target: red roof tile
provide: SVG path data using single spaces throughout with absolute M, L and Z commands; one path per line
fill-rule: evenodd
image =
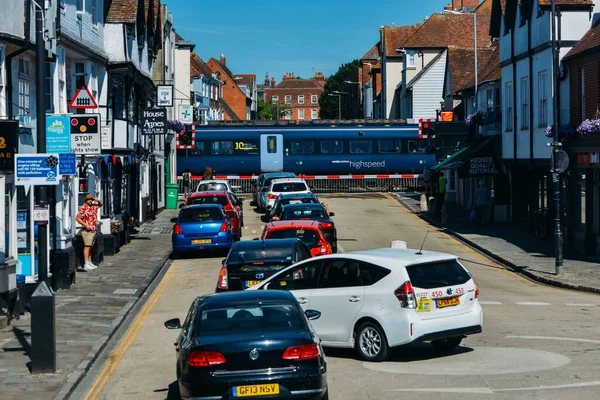
M 191 77 L 198 77 L 202 75 L 210 78 L 212 76 L 213 72 L 196 53 L 191 53 L 190 58 L 190 69 Z
M 253 85 L 256 80 L 256 75 L 254 74 L 233 74 L 234 78 L 242 78 L 240 79 L 236 79 L 237 84 L 248 85 L 252 89 Z
M 372 48 L 360 59 L 371 60 L 377 60 L 379 57 L 379 44 L 372 46 Z
M 138 0 L 113 0 L 109 8 L 106 19 L 106 23 L 135 23 L 137 15 L 138 7 Z
M 475 80 L 474 77 L 474 49 L 464 49 L 452 47 L 448 49 L 448 65 L 452 86 L 451 90 L 453 94 L 465 89 L 474 87 Z M 494 73 L 494 64 L 497 68 L 498 74 L 498 79 L 500 79 L 500 72 L 498 47 L 493 49 L 478 49 L 477 55 L 478 75 L 478 82 L 493 80 L 488 77 Z
M 593 1 L 591 0 L 555 0 L 555 4 L 560 6 L 561 5 L 593 5 Z M 540 7 L 541 6 L 551 6 L 551 0 L 539 0 Z
M 285 79 L 277 85 L 276 88 L 283 89 L 298 89 L 317 88 L 321 89 L 323 86 L 320 82 L 314 79 Z
M 382 40 L 385 44 L 385 53 L 386 57 L 401 57 L 402 54 L 396 51 L 396 49 L 401 48 L 408 38 L 416 32 L 420 28 L 422 24 L 417 24 L 414 26 L 384 26 L 382 30 Z
M 567 53 L 566 58 L 574 57 L 588 51 L 595 50 L 600 52 L 600 19 L 593 27 L 589 29 L 586 33 L 574 47 Z

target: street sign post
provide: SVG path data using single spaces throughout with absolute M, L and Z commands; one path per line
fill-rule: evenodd
M 46 118 L 46 152 L 67 153 L 71 152 L 71 139 L 69 134 L 70 116 L 66 115 L 48 115 Z
M 141 123 L 142 123 L 141 130 L 142 135 L 162 135 L 166 134 L 166 108 L 157 108 L 155 109 L 150 109 L 142 110 Z
M 173 85 L 157 85 L 157 107 L 173 107 Z
M 191 124 L 193 121 L 193 113 L 192 106 L 190 105 L 180 104 L 179 107 L 179 119 L 182 123 L 187 124 Z
M 19 186 L 52 185 L 58 185 L 62 177 L 59 173 L 58 167 L 59 163 L 59 153 L 39 153 L 37 154 L 15 154 L 15 185 Z

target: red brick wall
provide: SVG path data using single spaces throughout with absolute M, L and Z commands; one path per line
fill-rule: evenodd
M 573 59 L 569 62 L 570 68 L 570 79 L 571 123 L 577 126 L 584 120 L 595 118 L 596 111 L 600 105 L 600 51 L 596 51 Z M 582 116 L 582 93 L 581 70 L 584 69 L 585 103 L 585 112 Z
M 230 79 L 226 73 L 222 69 L 219 64 L 210 59 L 207 64 L 211 70 L 220 73 L 221 81 L 227 82 L 221 86 L 223 94 L 222 98 L 236 114 L 240 120 L 246 120 L 246 107 L 247 97 L 237 85 L 234 80 Z M 226 115 L 224 115 L 225 120 L 230 120 L 230 118 Z
M 291 119 L 295 121 L 299 121 L 298 116 L 298 109 L 304 109 L 304 121 L 308 120 L 312 120 L 312 110 L 315 109 L 320 113 L 320 108 L 318 102 L 318 100 L 323 91 L 323 88 L 265 88 L 265 99 L 271 103 L 273 96 L 278 96 L 280 107 L 290 107 L 292 114 Z M 285 95 L 291 95 L 291 104 L 285 104 Z M 299 95 L 304 95 L 304 104 L 298 104 L 298 98 Z M 317 103 L 311 103 L 311 95 L 317 95 Z

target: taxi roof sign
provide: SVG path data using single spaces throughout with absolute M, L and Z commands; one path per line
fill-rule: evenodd
M 93 109 L 98 108 L 97 103 L 89 90 L 85 84 L 82 84 L 73 97 L 70 102 L 68 107 L 74 109 Z

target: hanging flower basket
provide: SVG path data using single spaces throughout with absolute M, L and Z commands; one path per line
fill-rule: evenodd
M 173 121 L 167 121 L 167 128 L 177 133 L 186 131 L 185 130 L 185 126 L 181 121 L 175 120 L 171 120 Z
M 586 119 L 577 127 L 577 131 L 580 135 L 585 136 L 591 134 L 600 134 L 600 119 Z
M 572 139 L 576 137 L 578 132 L 578 128 L 577 131 L 574 126 L 569 124 L 563 124 L 565 125 L 561 125 L 561 129 L 559 133 L 559 140 L 568 139 Z M 547 126 L 545 133 L 546 137 L 551 138 L 553 138 L 554 133 L 553 130 L 553 125 L 551 126 Z
M 468 115 L 465 119 L 465 124 L 469 127 L 471 127 L 479 125 L 483 125 L 484 117 L 484 116 L 483 112 L 479 111 L 476 112 L 476 113 Z

